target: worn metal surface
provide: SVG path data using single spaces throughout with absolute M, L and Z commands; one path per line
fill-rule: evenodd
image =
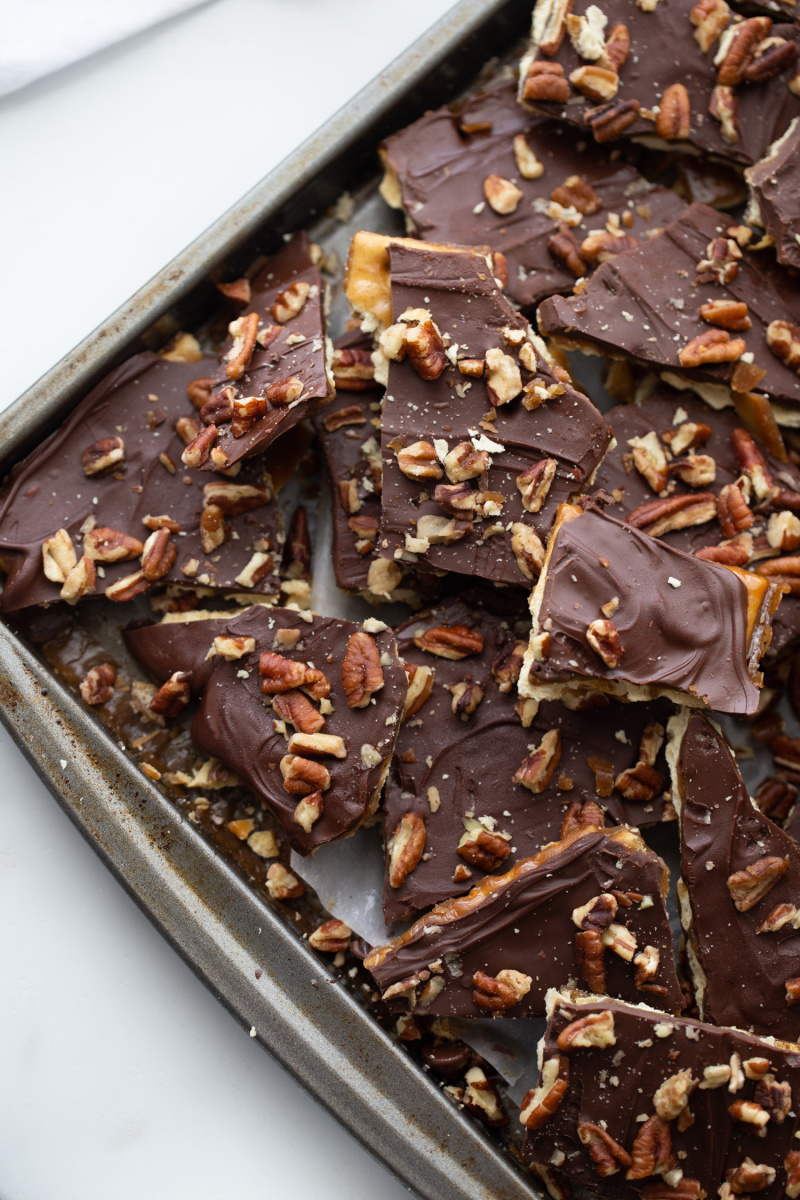
M 81 705 L 6 626 L 0 623 L 0 718 L 66 811 L 131 895 L 204 982 L 247 1028 L 255 1027 L 259 1041 L 363 1143 L 418 1195 L 434 1200 L 522 1200 L 532 1194 L 529 1182 L 477 1127 L 461 1117 L 428 1076 L 382 1030 L 354 995 L 328 978 L 326 968 L 275 910 L 260 899 L 141 773 Z M 447 16 L 99 328 L 0 416 L 0 474 L 5 474 L 26 449 L 43 438 L 110 367 L 145 344 L 164 341 L 165 332 L 198 324 L 219 299 L 209 279 L 273 248 L 283 232 L 313 223 L 345 189 L 356 192 L 375 176 L 375 150 L 380 137 L 467 87 L 491 55 L 504 53 L 527 30 L 530 0 L 462 0 Z

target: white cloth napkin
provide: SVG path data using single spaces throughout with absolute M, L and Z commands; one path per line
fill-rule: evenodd
M 160 22 L 212 0 L 0 0 L 0 96 L 13 92 L 31 82 Z

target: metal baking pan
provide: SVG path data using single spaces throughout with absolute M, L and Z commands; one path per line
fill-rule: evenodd
M 431 1200 L 522 1200 L 533 1192 L 529 1177 L 471 1121 L 464 1119 L 434 1083 L 396 1042 L 387 1036 L 355 994 L 328 978 L 328 971 L 277 911 L 263 900 L 149 781 L 80 703 L 8 626 L 0 622 L 0 718 L 74 823 L 160 931 L 229 1010 L 350 1132 L 414 1192 Z M 532 0 L 463 0 L 265 179 L 0 416 L 0 478 L 30 448 L 41 441 L 110 368 L 144 347 L 158 347 L 176 328 L 197 328 L 219 304 L 214 278 L 229 277 L 259 254 L 273 251 L 284 234 L 305 226 L 326 248 L 345 249 L 350 228 L 325 215 L 345 190 L 356 199 L 355 224 L 375 213 L 384 228 L 401 231 L 396 217 L 377 201 L 377 146 L 382 137 L 473 86 L 489 58 L 507 56 L 527 31 Z

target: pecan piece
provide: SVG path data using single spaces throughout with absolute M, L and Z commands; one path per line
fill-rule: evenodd
M 733 873 L 728 877 L 727 887 L 738 911 L 744 912 L 755 906 L 775 885 L 789 868 L 789 857 L 780 857 L 765 855 L 744 869 Z
M 591 800 L 583 802 L 576 800 L 570 803 L 563 818 L 560 835 L 562 839 L 575 829 L 581 826 L 591 826 L 597 828 L 603 828 L 605 823 L 605 815 L 595 801 Z
M 185 672 L 177 671 L 154 693 L 149 705 L 150 711 L 166 718 L 175 718 L 189 702 L 191 695 L 189 680 L 192 672 Z
M 352 935 L 352 931 L 342 920 L 332 919 L 319 926 L 309 937 L 309 944 L 316 950 L 328 953 L 335 953 L 344 952 L 348 949 Z
M 684 1177 L 676 1184 L 672 1185 L 662 1182 L 648 1184 L 643 1187 L 640 1194 L 642 1200 L 705 1200 L 706 1194 L 700 1185 L 699 1181 Z
M 220 481 L 215 481 L 203 486 L 203 502 L 205 506 L 216 505 L 226 516 L 234 516 L 255 510 L 269 503 L 273 496 L 271 488 L 247 484 L 239 484 Z
M 514 522 L 511 526 L 511 550 L 515 557 L 519 570 L 525 579 L 532 580 L 538 576 L 543 566 L 545 553 L 543 545 L 538 535 L 532 527 L 522 522 Z
M 570 83 L 589 100 L 596 103 L 612 100 L 617 95 L 619 80 L 616 70 L 602 66 L 597 63 L 582 65 L 571 72 L 569 76 Z
M 355 404 L 344 407 L 336 412 L 328 413 L 323 419 L 323 425 L 328 432 L 333 432 L 345 426 L 361 424 L 365 424 L 367 419 L 359 405 Z
M 472 677 L 468 675 L 463 681 L 448 685 L 453 697 L 451 706 L 454 714 L 460 716 L 462 720 L 467 720 L 476 710 L 484 695 L 484 689 L 472 680 Z
M 540 794 L 548 785 L 561 758 L 561 736 L 559 730 L 555 729 L 546 732 L 537 748 L 525 758 L 513 777 L 513 781 L 525 787 L 534 794 Z
M 397 465 L 405 476 L 412 479 L 442 479 L 443 472 L 434 447 L 430 441 L 421 440 L 410 445 L 396 450 Z
M 70 534 L 65 528 L 61 528 L 53 535 L 42 542 L 42 561 L 44 574 L 49 581 L 57 583 L 64 583 L 68 575 L 77 563 L 77 556 Z
M 603 935 L 600 931 L 592 929 L 575 934 L 575 946 L 578 969 L 590 991 L 600 995 L 604 994 L 606 990 L 605 964 L 604 960 L 605 950 Z
M 617 629 L 613 621 L 606 619 L 597 619 L 588 624 L 586 636 L 588 644 L 599 656 L 608 668 L 614 669 L 620 665 L 624 652 Z
M 645 762 L 639 761 L 635 766 L 624 771 L 618 775 L 615 781 L 615 787 L 627 800 L 638 803 L 649 802 L 664 790 L 664 781 L 654 767 Z
M 784 1160 L 784 1168 L 787 1173 L 787 1179 L 785 1187 L 785 1191 L 790 1200 L 796 1200 L 800 1193 L 800 1151 L 790 1151 L 786 1156 Z
M 416 632 L 414 636 L 415 645 L 420 649 L 450 660 L 458 660 L 473 654 L 480 654 L 483 650 L 483 637 L 480 632 L 464 625 L 438 625 L 424 631 Z
M 477 821 L 465 817 L 463 822 L 469 826 L 457 845 L 457 854 L 471 865 L 490 873 L 507 858 L 511 851 L 506 839 L 489 831 Z
M 596 142 L 603 143 L 621 136 L 636 120 L 638 116 L 640 105 L 639 101 L 635 99 L 613 100 L 596 108 L 587 111 L 584 116 L 584 123 L 589 126 L 593 133 Z
M 212 446 L 218 435 L 216 425 L 210 424 L 197 434 L 184 450 L 181 457 L 183 462 L 186 466 L 196 468 L 200 467 L 208 460 Z
M 403 663 L 408 680 L 408 689 L 403 714 L 404 721 L 419 711 L 430 697 L 435 679 L 435 674 L 432 668 L 408 663 Z
M 366 632 L 358 631 L 349 638 L 341 666 L 341 680 L 350 708 L 363 708 L 368 705 L 373 694 L 384 687 L 384 678 L 380 660 L 380 653 L 374 639 Z
M 492 347 L 485 354 L 486 369 L 485 380 L 489 401 L 494 408 L 508 403 L 521 393 L 523 386 L 520 370 L 514 358 L 506 354 L 500 348 Z
M 462 1104 L 490 1128 L 499 1128 L 508 1124 L 508 1120 L 499 1096 L 494 1086 L 480 1067 L 472 1067 L 464 1074 L 467 1085 L 462 1097 Z
M 662 97 L 655 125 L 657 135 L 666 140 L 680 140 L 688 138 L 691 132 L 691 106 L 688 91 L 683 83 L 675 83 L 668 87 Z
M 776 1170 L 764 1164 L 756 1164 L 752 1158 L 746 1157 L 743 1161 L 735 1170 L 726 1172 L 726 1177 L 731 1192 L 735 1195 L 748 1194 L 761 1191 L 772 1185 L 776 1176 Z
M 229 324 L 228 331 L 233 339 L 233 343 L 227 355 L 226 377 L 231 380 L 238 380 L 243 376 L 255 348 L 259 321 L 258 313 L 252 312 L 237 319 Z
M 270 310 L 275 321 L 282 325 L 287 323 L 301 312 L 311 292 L 311 287 L 309 283 L 302 281 L 295 281 L 277 296 L 275 301 Z
M 200 377 L 190 382 L 187 388 L 187 395 L 189 399 L 196 408 L 201 409 L 206 402 L 210 399 L 214 381 L 213 377 Z M 187 418 L 179 418 L 182 420 Z
M 586 264 L 581 256 L 581 247 L 575 235 L 567 224 L 560 224 L 556 233 L 551 236 L 547 243 L 548 250 L 554 258 L 561 260 L 569 271 L 578 278 L 586 275 Z
M 763 1074 L 756 1087 L 753 1098 L 770 1115 L 770 1119 L 777 1124 L 783 1123 L 792 1108 L 792 1094 L 791 1085 L 786 1081 L 778 1082 L 773 1073 L 768 1072 Z M 747 1188 L 746 1191 L 762 1189 Z
M 105 589 L 105 597 L 115 602 L 126 602 L 147 591 L 151 586 L 149 581 L 145 579 L 142 571 L 138 571 L 114 582 Z
M 292 405 L 301 397 L 303 390 L 302 380 L 296 376 L 290 376 L 267 386 L 266 399 L 275 407 Z
M 487 451 L 475 451 L 470 443 L 465 442 L 459 444 L 444 457 L 444 466 L 448 479 L 452 482 L 461 482 L 478 477 L 488 470 L 491 465 L 491 459 Z
M 199 524 L 200 528 L 201 546 L 204 554 L 209 555 L 226 541 L 226 528 L 222 510 L 215 504 L 210 504 L 203 508 Z
M 628 27 L 624 24 L 618 24 L 612 28 L 606 41 L 603 53 L 597 61 L 599 65 L 605 66 L 618 72 L 627 60 L 630 52 L 631 43 Z
M 162 578 L 170 571 L 177 557 L 177 548 L 168 529 L 162 528 L 150 534 L 144 544 L 141 561 L 142 565 L 142 573 L 145 579 L 152 582 Z
M 635 437 L 628 440 L 628 444 L 632 447 L 632 456 L 633 464 L 638 472 L 646 481 L 653 491 L 660 492 L 666 487 L 668 479 L 668 466 L 667 459 L 656 432 L 652 430 L 642 437 Z
M 111 663 L 103 663 L 90 669 L 84 677 L 80 684 L 80 693 L 84 701 L 91 706 L 105 703 L 112 698 L 117 675 L 116 669 Z
M 770 515 L 767 528 L 767 541 L 770 547 L 777 550 L 790 552 L 800 548 L 800 518 L 790 511 L 785 510 Z
M 404 335 L 404 344 L 410 361 L 420 378 L 427 381 L 438 379 L 448 364 L 443 341 L 432 320 L 428 318 L 408 328 Z
M 530 67 L 522 89 L 522 101 L 549 101 L 559 103 L 566 103 L 570 96 L 570 86 L 564 75 L 563 67 L 558 63 L 535 60 Z
M 491 668 L 491 674 L 501 692 L 508 693 L 518 681 L 521 671 L 526 648 L 526 643 L 522 641 L 514 641 L 506 645 L 492 663 Z
M 736 362 L 746 350 L 746 344 L 742 338 L 731 339 L 726 330 L 710 329 L 691 340 L 680 350 L 678 356 L 682 366 L 692 368 L 710 364 Z
M 531 37 L 533 44 L 548 56 L 553 56 L 559 48 L 564 35 L 566 18 L 572 8 L 572 0 L 537 0 L 534 10 Z
M 271 897 L 277 900 L 293 899 L 302 896 L 305 892 L 305 883 L 289 872 L 283 864 L 273 862 L 268 869 L 266 877 L 266 885 Z
M 700 1081 L 693 1078 L 691 1067 L 677 1072 L 665 1080 L 654 1093 L 653 1104 L 658 1116 L 667 1121 L 677 1118 L 688 1105 L 690 1096 Z
M 321 791 L 313 791 L 305 795 L 298 803 L 293 814 L 293 821 L 309 834 L 317 820 L 321 817 L 323 808 L 323 799 Z
M 387 844 L 389 885 L 393 888 L 400 888 L 407 877 L 417 866 L 422 858 L 426 841 L 426 830 L 424 820 L 417 814 L 408 811 L 400 820 Z
M 674 456 L 679 456 L 688 450 L 694 449 L 705 444 L 712 435 L 712 428 L 704 423 L 686 421 L 672 429 L 666 431 L 661 435 L 663 440 L 668 446 Z
M 495 1013 L 504 1013 L 521 1001 L 530 991 L 532 980 L 530 976 L 512 969 L 499 970 L 497 977 L 493 977 L 481 971 L 476 971 L 473 976 L 474 989 L 472 994 L 474 1004 L 484 1012 Z
M 771 18 L 766 17 L 753 17 L 733 26 L 729 40 L 724 40 L 719 53 L 725 52 L 718 67 L 717 78 L 718 86 L 734 87 L 742 81 L 746 69 L 754 55 L 757 47 L 769 34 L 772 24 Z
M 142 553 L 144 547 L 140 540 L 109 527 L 97 526 L 84 535 L 84 553 L 94 560 L 102 562 L 113 562 L 130 560 L 139 557 Z
M 759 563 L 755 566 L 755 573 L 765 577 L 775 584 L 781 584 L 792 595 L 800 595 L 800 556 L 787 556 Z
M 618 910 L 618 901 L 612 893 L 602 893 L 590 899 L 585 905 L 573 909 L 572 920 L 582 931 L 598 931 L 602 933 L 610 926 Z
M 800 373 L 800 326 L 784 320 L 774 320 L 767 326 L 766 337 L 767 344 L 772 353 L 788 367 Z
M 590 1013 L 571 1022 L 558 1035 L 557 1044 L 559 1049 L 568 1052 L 575 1049 L 588 1048 L 598 1048 L 603 1049 L 616 1043 L 613 1012 L 606 1010 L 599 1013 Z
M 483 187 L 484 196 L 494 212 L 500 215 L 509 215 L 515 211 L 523 197 L 523 192 L 509 180 L 493 173 L 484 180 Z
M 371 354 L 368 350 L 352 349 L 334 349 L 333 356 L 332 371 L 337 391 L 357 391 L 366 390 L 373 386 L 375 370 Z M 345 424 L 362 424 L 366 420 L 357 404 L 330 414 L 322 422 L 329 431 L 339 428 Z M 341 421 L 336 420 L 343 413 L 350 414 Z M 352 410 L 356 410 L 361 416 L 356 416 Z M 329 420 L 335 423 L 329 425 Z
M 794 63 L 797 57 L 797 47 L 795 42 L 778 37 L 768 37 L 758 45 L 754 54 L 744 71 L 743 78 L 748 83 L 762 83 L 772 79 Z
M 690 21 L 695 27 L 694 36 L 703 54 L 706 54 L 725 28 L 730 17 L 730 9 L 725 0 L 702 0 L 690 11 Z
M 630 1167 L 632 1160 L 628 1152 L 598 1125 L 587 1122 L 579 1122 L 577 1128 L 580 1140 L 588 1149 L 598 1174 L 603 1178 L 616 1174 L 620 1169 Z
M 732 144 L 738 141 L 739 135 L 738 101 L 733 87 L 717 85 L 713 90 L 709 105 L 709 114 L 720 123 L 722 138 Z
M 325 726 L 325 719 L 313 704 L 308 697 L 298 690 L 291 690 L 286 692 L 277 693 L 274 698 L 272 708 L 279 718 L 291 724 L 301 733 L 314 735 Z
M 740 470 L 749 479 L 756 497 L 758 501 L 772 500 L 777 492 L 774 481 L 765 457 L 749 433 L 738 427 L 731 433 L 731 442 L 735 458 Z
M 614 235 L 606 230 L 599 230 L 589 234 L 580 245 L 579 251 L 581 259 L 589 266 L 594 267 L 603 262 L 629 250 L 637 249 L 639 245 L 638 239 L 631 235 L 625 234 Z
M 701 305 L 699 312 L 700 318 L 710 324 L 734 331 L 744 331 L 751 328 L 752 323 L 749 317 L 747 304 L 743 302 L 721 299 L 716 299 Z
M 736 484 L 729 484 L 722 488 L 717 498 L 717 514 L 723 534 L 726 538 L 732 538 L 737 534 L 743 532 L 752 526 L 754 519 L 741 488 Z
M 522 1101 L 520 1119 L 522 1125 L 528 1129 L 536 1129 L 542 1127 L 558 1109 L 567 1090 L 569 1074 L 569 1060 L 558 1055 L 548 1059 L 543 1063 L 540 1080 L 537 1088 L 528 1091 Z
M 653 1115 L 643 1124 L 634 1141 L 632 1148 L 630 1168 L 626 1171 L 626 1179 L 631 1180 L 643 1179 L 656 1174 L 662 1174 L 674 1167 L 675 1161 L 672 1152 L 670 1124 L 659 1115 Z
M 737 1100 L 727 1107 L 730 1115 L 736 1122 L 753 1125 L 760 1129 L 766 1125 L 770 1118 L 769 1113 L 758 1104 L 752 1101 L 744 1100 Z
M 557 471 L 557 461 L 551 458 L 544 458 L 529 466 L 517 476 L 516 485 L 521 494 L 523 507 L 529 512 L 535 513 L 539 512 L 546 498 Z
M 523 178 L 530 180 L 539 179 L 544 172 L 544 166 L 537 158 L 530 146 L 524 134 L 517 134 L 513 140 L 513 146 L 515 159 L 518 171 Z
M 60 591 L 60 598 L 70 604 L 74 604 L 83 596 L 94 592 L 96 585 L 96 571 L 93 560 L 86 555 L 79 559 L 74 567 L 69 571 Z
M 677 476 L 682 482 L 692 487 L 706 487 L 716 480 L 716 463 L 713 457 L 706 455 L 688 455 L 670 465 L 670 472 Z
M 291 794 L 308 796 L 316 792 L 322 792 L 328 789 L 331 781 L 329 772 L 324 765 L 316 761 L 298 756 L 287 754 L 279 762 L 285 790 Z
M 82 456 L 82 466 L 85 475 L 89 477 L 108 471 L 124 462 L 124 441 L 119 435 L 100 439 L 85 450 Z
M 602 198 L 594 188 L 580 176 L 572 175 L 566 179 L 564 183 L 552 191 L 550 199 L 565 208 L 573 207 L 580 213 L 584 215 L 592 215 L 600 210 L 603 205 Z

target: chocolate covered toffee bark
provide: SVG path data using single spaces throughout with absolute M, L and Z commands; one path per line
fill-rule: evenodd
M 332 393 L 332 383 L 328 375 L 322 279 L 312 259 L 307 235 L 298 233 L 249 280 L 243 279 L 233 285 L 245 306 L 241 315 L 229 324 L 229 336 L 222 349 L 218 369 L 199 414 L 205 426 L 183 453 L 183 463 L 206 470 L 225 469 L 262 450 L 308 415 Z
M 534 9 L 530 51 L 521 62 L 519 98 L 523 104 L 544 115 L 567 121 L 600 144 L 620 138 L 638 138 L 667 148 L 686 145 L 744 165 L 758 160 L 800 110 L 800 87 L 796 79 L 797 25 L 774 23 L 768 15 L 744 19 L 723 0 L 671 0 L 667 3 L 652 0 L 636 5 L 629 0 L 603 0 L 602 8 L 585 0 L 538 0 Z
M 121 602 L 164 584 L 248 592 L 276 598 L 283 534 L 271 479 L 260 462 L 250 462 L 233 478 L 205 476 L 182 465 L 181 453 L 202 427 L 192 400 L 204 392 L 214 361 L 201 355 L 193 338 L 182 338 L 178 350 L 167 351 L 167 357 L 142 352 L 113 370 L 78 406 L 62 425 L 17 468 L 0 506 L 0 561 L 8 574 L 0 603 L 3 612 L 63 599 L 73 604 L 84 596 L 101 595 Z
M 576 141 L 573 132 L 557 123 L 532 117 L 517 105 L 515 80 L 504 78 L 454 112 L 447 106 L 428 114 L 384 142 L 381 152 L 386 172 L 381 192 L 390 204 L 404 209 L 410 232 L 428 242 L 488 245 L 505 259 L 505 293 L 522 308 L 531 307 L 553 292 L 570 291 L 577 276 L 584 276 L 601 261 L 636 246 L 638 240 L 676 218 L 684 204 L 671 190 L 648 183 L 633 166 L 612 159 L 600 150 Z
M 253 790 L 281 822 L 292 846 L 302 855 L 353 832 L 376 809 L 392 750 L 406 693 L 406 676 L 395 652 L 393 635 L 382 622 L 366 621 L 364 626 L 287 609 L 254 607 L 232 618 L 221 615 L 187 621 L 172 621 L 129 630 L 125 635 L 129 649 L 160 686 L 150 706 L 154 712 L 175 717 L 194 695 L 201 701 L 190 730 L 196 747 L 221 761 Z
M 675 815 L 665 795 L 668 779 L 663 749 L 665 723 L 674 709 L 668 700 L 628 706 L 595 693 L 589 711 L 572 711 L 559 702 L 520 701 L 516 687 L 529 632 L 528 610 L 501 595 L 470 591 L 408 621 L 396 631 L 398 650 L 409 674 L 409 696 L 385 793 L 386 865 L 383 912 L 388 922 L 467 891 L 491 873 L 505 872 L 577 823 L 647 825 Z
M 640 701 L 665 695 L 679 702 L 745 716 L 757 712 L 761 678 L 759 663 L 770 636 L 770 621 L 781 595 L 781 587 L 740 568 L 704 562 L 608 516 L 590 501 L 587 507 L 563 506 L 553 529 L 540 579 L 531 598 L 532 634 L 519 683 L 521 696 L 540 700 L 579 696 L 592 688 Z
M 746 218 L 753 224 L 761 226 L 772 239 L 779 262 L 789 267 L 800 268 L 800 211 L 797 200 L 800 187 L 800 123 L 795 117 L 785 133 L 770 146 L 764 158 L 746 171 L 746 178 L 751 192 L 751 202 Z
M 392 1011 L 471 1017 L 499 1015 L 543 1016 L 546 991 L 558 980 L 579 979 L 591 990 L 611 993 L 634 1001 L 646 997 L 668 1011 L 680 1011 L 683 1002 L 673 960 L 672 937 L 665 905 L 668 874 L 663 861 L 647 848 L 637 832 L 622 828 L 604 831 L 588 826 L 571 830 L 560 842 L 552 843 L 532 858 L 522 859 L 504 875 L 487 878 L 466 896 L 436 906 L 394 941 L 373 950 L 365 960 Z
M 541 330 L 567 346 L 616 356 L 627 355 L 644 365 L 690 380 L 728 386 L 741 393 L 762 391 L 780 406 L 792 407 L 795 424 L 800 397 L 800 327 L 800 286 L 776 263 L 771 250 L 748 250 L 752 230 L 734 224 L 706 205 L 694 204 L 652 241 L 601 266 L 577 296 L 547 298 L 538 311 Z
M 540 1046 L 540 1080 L 524 1099 L 520 1117 L 528 1132 L 522 1155 L 547 1186 L 553 1200 L 568 1200 L 571 1183 L 607 1200 L 702 1200 L 707 1196 L 727 1200 L 756 1192 L 767 1200 L 800 1194 L 800 1146 L 797 1140 L 800 1093 L 800 1053 L 741 1032 L 686 1019 L 670 1019 L 644 1005 L 630 1006 L 609 998 L 590 998 L 553 990 L 547 998 L 548 1025 Z
M 559 503 L 586 487 L 611 438 L 610 429 L 590 401 L 572 388 L 564 371 L 550 366 L 544 345 L 502 295 L 492 273 L 491 258 L 479 251 L 442 247 L 360 233 L 352 241 L 346 292 L 367 326 L 380 331 L 380 348 L 389 361 L 382 430 L 383 478 L 380 550 L 381 558 L 528 586 L 538 573 L 543 556 L 543 543 Z
M 730 750 L 720 732 L 700 714 L 684 710 L 670 721 L 668 754 L 674 770 L 674 800 L 680 814 L 681 842 L 681 917 L 688 936 L 688 947 L 700 1016 L 706 1020 L 789 1041 L 800 1041 L 800 944 L 800 911 L 796 903 L 800 894 L 800 851 L 792 838 L 761 813 L 750 798 Z
M 614 497 L 608 513 L 699 558 L 751 568 L 755 573 L 790 587 L 773 618 L 769 658 L 795 650 L 800 632 L 800 472 L 794 463 L 780 460 L 757 443 L 743 427 L 734 409 L 714 410 L 690 392 L 678 392 L 660 383 L 645 400 L 619 406 L 607 413 L 617 444 L 605 457 L 594 482 Z

